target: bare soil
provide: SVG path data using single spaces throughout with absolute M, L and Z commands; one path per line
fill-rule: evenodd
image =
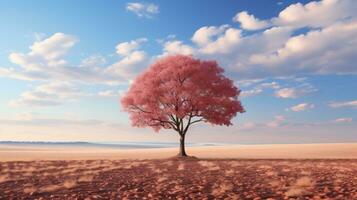
M 233 199 L 343 199 L 350 200 L 357 199 L 357 160 L 338 160 L 334 159 L 322 160 L 285 160 L 211 159 L 207 160 L 197 159 L 178 159 L 151 160 L 95 160 L 73 161 L 39 161 L 17 162 L 0 162 L 0 199 L 89 199 Z

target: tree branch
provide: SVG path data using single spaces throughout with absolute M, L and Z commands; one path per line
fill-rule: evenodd
M 195 123 L 203 121 L 203 118 L 199 119 L 191 122 L 190 126 L 191 125 Z
M 183 127 L 184 123 L 183 125 L 183 120 L 184 119 L 180 118 L 180 131 L 182 135 L 183 131 Z
M 154 118 L 150 119 L 153 120 L 158 121 L 158 123 L 162 124 L 163 127 L 165 123 L 170 125 L 174 130 L 178 131 L 176 123 L 172 122 L 173 121 L 163 120 Z
M 147 113 L 151 113 L 153 112 L 146 111 L 138 106 L 137 105 L 133 105 L 131 106 L 135 108 L 133 109 L 136 109 L 142 112 Z
M 183 133 L 185 134 L 183 135 L 185 135 L 188 129 L 191 124 L 192 115 L 189 115 L 189 118 Z

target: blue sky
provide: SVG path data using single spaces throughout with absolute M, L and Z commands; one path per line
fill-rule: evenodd
M 0 33 L 0 111 L 0 140 L 41 140 L 126 141 L 176 141 L 178 136 L 168 130 L 156 135 L 151 129 L 131 128 L 127 114 L 121 111 L 119 98 L 128 89 L 131 81 L 151 63 L 163 56 L 173 54 L 188 54 L 203 59 L 216 59 L 225 70 L 226 75 L 231 78 L 242 91 L 241 100 L 247 112 L 236 117 L 231 127 L 220 127 L 203 124 L 194 127 L 188 137 L 191 142 L 275 143 L 328 142 L 347 142 L 356 141 L 357 115 L 357 65 L 357 31 L 356 0 L 294 1 L 265 0 L 258 3 L 249 0 L 231 1 L 118 1 L 11 1 L 0 2 L 0 23 L 4 29 Z

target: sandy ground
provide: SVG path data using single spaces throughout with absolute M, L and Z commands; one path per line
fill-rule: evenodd
M 37 147 L 33 146 L 21 147 L 4 145 L 0 147 L 0 200 L 36 199 L 41 200 L 53 199 L 80 200 L 103 199 L 237 199 L 259 200 L 264 199 L 335 199 L 348 200 L 357 199 L 357 144 L 295 144 L 293 145 L 244 145 L 213 147 L 193 147 L 187 149 L 188 154 L 199 157 L 186 159 L 169 158 L 177 153 L 177 148 L 126 150 L 100 148 L 96 149 L 86 148 Z
M 267 199 L 271 200 L 288 199 L 335 199 L 348 200 L 357 199 L 357 160 L 329 159 L 320 160 L 312 159 L 299 160 L 287 159 L 272 160 L 262 159 L 255 160 L 247 159 L 193 159 L 189 160 L 171 159 L 158 159 L 154 160 L 92 160 L 80 161 L 76 160 L 58 161 L 0 162 L 0 199 L 8 200 L 35 199 L 60 199 L 73 200 L 108 199 L 196 199 L 239 199 L 256 200 Z
M 186 150 L 188 154 L 201 158 L 225 158 L 248 159 L 357 159 L 357 143 L 337 143 L 335 144 L 284 144 L 262 145 L 243 145 L 221 146 L 190 147 Z M 125 150 L 121 149 L 101 148 L 72 148 L 50 147 L 29 146 L 25 147 L 21 146 L 0 145 L 0 161 L 20 161 L 43 160 L 76 160 L 121 159 L 160 159 L 172 157 L 177 154 L 178 150 L 177 148 L 143 149 L 131 149 Z

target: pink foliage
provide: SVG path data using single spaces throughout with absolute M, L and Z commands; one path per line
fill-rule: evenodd
M 186 133 L 188 126 L 194 123 L 202 121 L 218 125 L 231 125 L 231 119 L 239 112 L 241 113 L 245 111 L 238 98 L 240 90 L 234 86 L 232 81 L 223 75 L 224 70 L 218 66 L 217 61 L 204 61 L 192 58 L 190 56 L 177 55 L 173 56 L 168 56 L 159 60 L 148 68 L 145 72 L 138 76 L 131 86 L 129 90 L 121 100 L 124 110 L 128 112 L 133 126 L 142 127 L 151 126 L 156 132 L 163 128 L 169 129 L 171 128 Z M 186 120 L 186 126 L 184 126 Z

